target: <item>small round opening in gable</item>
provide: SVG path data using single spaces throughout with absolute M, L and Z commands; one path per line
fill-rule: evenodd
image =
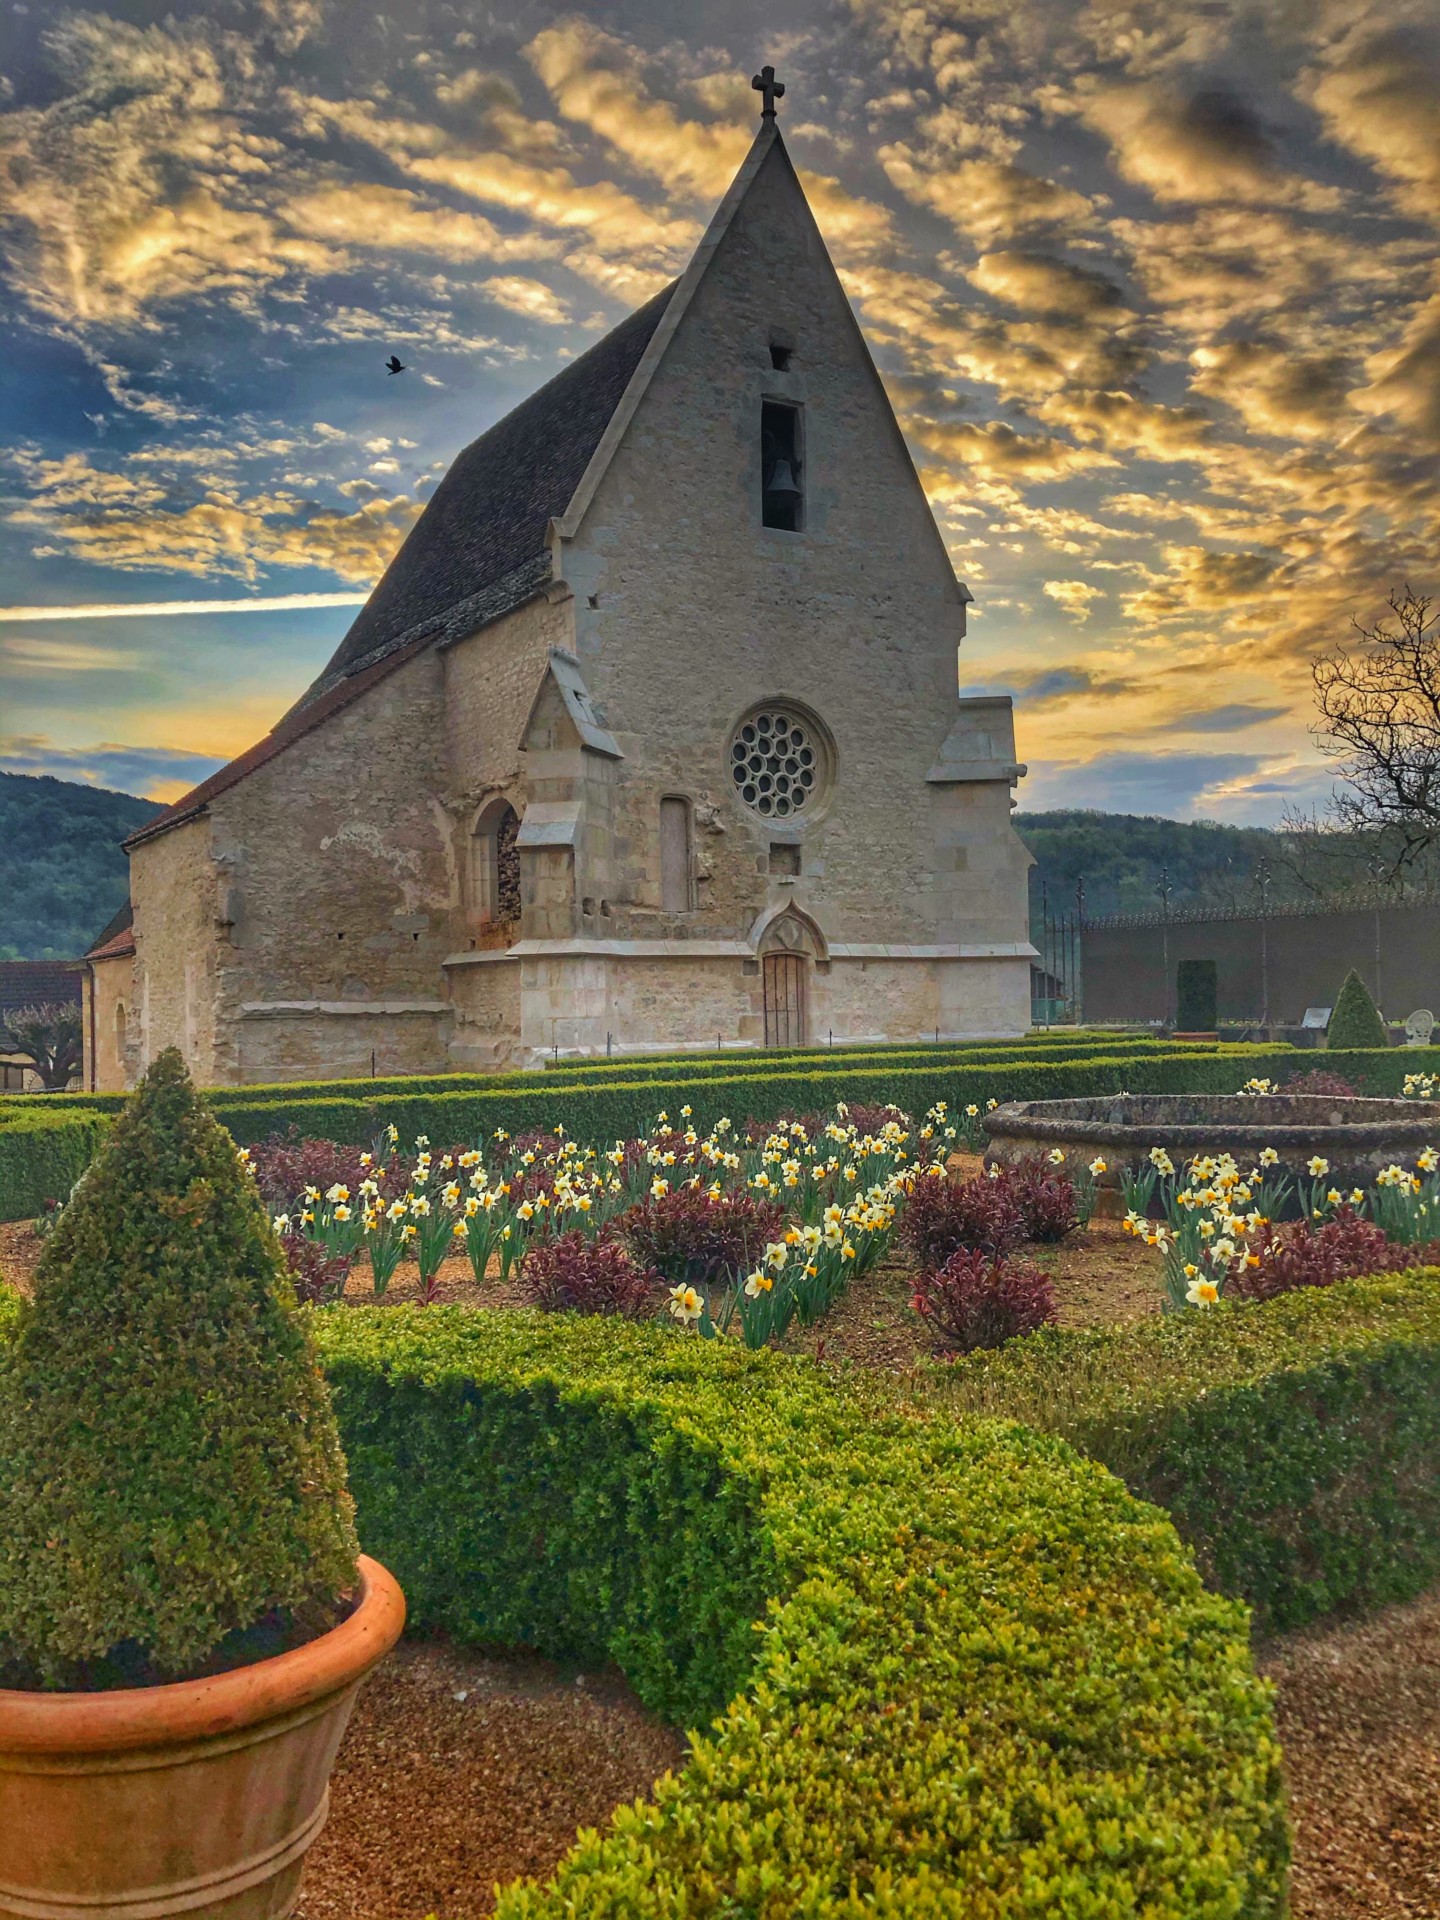
M 823 791 L 827 762 L 827 752 L 815 722 L 784 705 L 767 705 L 747 717 L 736 730 L 730 748 L 730 772 L 738 796 L 745 805 L 768 819 L 785 819 L 802 813 Z

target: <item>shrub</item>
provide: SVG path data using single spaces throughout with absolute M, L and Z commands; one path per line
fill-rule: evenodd
M 1358 1098 L 1361 1091 L 1340 1074 L 1321 1069 L 1313 1069 L 1284 1082 L 1284 1094 L 1339 1099 Z
M 1388 1035 L 1374 1003 L 1357 971 L 1353 969 L 1347 975 L 1333 1010 L 1326 1038 L 1327 1049 L 1364 1049 L 1388 1046 Z
M 701 1289 L 729 1285 L 759 1261 L 766 1245 L 777 1237 L 785 1217 L 784 1206 L 733 1191 L 712 1199 L 706 1190 L 687 1185 L 627 1208 L 611 1225 L 609 1232 L 621 1239 L 641 1263 L 659 1272 L 673 1285 L 687 1283 Z
M 302 1634 L 332 1623 L 334 1601 L 354 1583 L 356 1546 L 338 1438 L 304 1318 L 295 1309 L 272 1228 L 230 1139 L 191 1088 L 178 1051 L 160 1055 L 45 1244 L 30 1304 L 0 1364 L 0 1662 L 29 1685 L 109 1685 L 187 1674 L 212 1655 L 224 1666 L 243 1632 L 278 1617 Z
M 319 1318 L 367 1546 L 403 1580 L 415 1627 L 592 1663 L 617 1660 L 650 1710 L 696 1730 L 689 1764 L 576 1846 L 548 1886 L 518 1885 L 500 1894 L 501 1920 L 762 1911 L 771 1920 L 881 1912 L 916 1920 L 1079 1914 L 1177 1920 L 1276 1920 L 1283 1907 L 1286 1846 L 1279 1754 L 1239 1608 L 1202 1588 L 1165 1519 L 1055 1440 L 988 1422 L 919 1421 L 856 1397 L 807 1361 L 674 1338 L 662 1327 L 567 1317 L 364 1309 Z
M 1075 1187 L 1068 1177 L 1039 1158 L 1027 1157 L 1015 1165 L 1001 1170 L 998 1180 L 1012 1196 L 1019 1212 L 1023 1240 L 1039 1243 L 1059 1243 L 1082 1224 Z
M 1048 1275 L 1031 1265 L 1015 1265 L 977 1249 L 963 1249 L 953 1254 L 938 1270 L 921 1274 L 911 1303 L 932 1334 L 937 1350 L 948 1355 L 998 1347 L 1011 1338 L 1035 1331 L 1055 1320 L 1054 1288 Z
M 900 1240 L 925 1270 L 937 1269 L 962 1248 L 998 1255 L 1017 1245 L 1024 1234 L 1019 1204 L 1010 1181 L 984 1176 L 960 1180 L 935 1172 L 919 1177 L 904 1206 L 900 1223 Z
M 586 1314 L 614 1314 L 631 1317 L 642 1315 L 656 1301 L 658 1276 L 637 1266 L 623 1246 L 612 1240 L 593 1240 L 576 1229 L 534 1246 L 524 1260 L 520 1278 L 523 1290 L 536 1306 L 547 1312 L 565 1311 Z
M 1415 1596 L 1440 1576 L 1440 1272 L 1433 1270 L 1300 1289 L 1259 1306 L 1242 1301 L 1169 1315 L 1119 1330 L 1046 1330 L 1034 1338 L 957 1361 L 935 1377 L 936 1403 L 962 1421 L 1002 1415 L 1056 1434 L 1112 1469 L 1137 1495 L 1166 1507 L 1212 1588 L 1244 1598 L 1255 1610 L 1257 1631 L 1268 1635 L 1343 1610 L 1377 1607 Z
M 1182 959 L 1177 966 L 1177 997 L 1176 1028 L 1182 1032 L 1214 1032 L 1217 1020 L 1217 964 L 1213 958 Z
M 1227 1297 L 1263 1301 L 1300 1287 L 1329 1286 L 1346 1279 L 1389 1272 L 1398 1272 L 1440 1260 L 1440 1247 L 1422 1248 L 1393 1243 L 1379 1225 L 1360 1216 L 1347 1204 L 1317 1227 L 1305 1219 L 1263 1227 L 1250 1244 L 1259 1265 L 1238 1262 L 1226 1286 Z
M 297 1300 L 305 1305 L 328 1305 L 343 1297 L 353 1258 L 346 1255 L 331 1255 L 325 1245 L 298 1232 L 289 1231 L 279 1237 L 291 1284 Z
M 289 1208 L 309 1185 L 323 1193 L 339 1182 L 354 1191 L 368 1174 L 378 1175 L 379 1170 L 361 1165 L 361 1148 L 325 1140 L 300 1137 L 293 1125 L 285 1134 L 276 1133 L 251 1149 L 251 1167 L 260 1193 L 271 1213 Z

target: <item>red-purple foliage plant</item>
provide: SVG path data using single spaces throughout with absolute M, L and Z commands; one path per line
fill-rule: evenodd
M 338 1300 L 343 1294 L 352 1263 L 350 1256 L 331 1256 L 324 1245 L 297 1231 L 291 1231 L 280 1237 L 296 1298 L 303 1304 L 326 1305 Z
M 1343 1099 L 1359 1097 L 1360 1091 L 1339 1074 L 1321 1069 L 1314 1069 L 1287 1081 L 1282 1090 L 1286 1096 L 1296 1095 Z
M 1036 1157 L 1028 1157 L 1001 1171 L 997 1183 L 1007 1187 L 1018 1207 L 1024 1240 L 1040 1243 L 1059 1243 L 1080 1226 L 1080 1220 L 1073 1184 L 1065 1174 Z
M 657 1273 L 641 1268 L 618 1241 L 604 1239 L 594 1240 L 575 1230 L 535 1245 L 525 1256 L 519 1283 L 527 1296 L 541 1310 L 638 1317 L 655 1302 L 660 1283 Z
M 1262 1228 L 1250 1246 L 1259 1263 L 1251 1267 L 1244 1259 L 1236 1262 L 1226 1286 L 1226 1297 L 1265 1301 L 1300 1287 L 1326 1287 L 1346 1279 L 1436 1264 L 1440 1259 L 1440 1245 L 1405 1245 L 1390 1240 L 1378 1225 L 1361 1217 L 1347 1205 L 1317 1227 L 1305 1219 Z
M 939 1269 L 921 1274 L 911 1303 L 929 1329 L 938 1352 L 954 1355 L 997 1346 L 1014 1337 L 1033 1332 L 1055 1320 L 1054 1290 L 1049 1276 L 1035 1266 L 1011 1263 L 978 1249 L 962 1249 L 951 1256 Z
M 274 1134 L 251 1150 L 251 1166 L 264 1201 L 272 1212 L 289 1209 L 309 1185 L 323 1193 L 336 1183 L 347 1185 L 353 1194 L 367 1174 L 381 1180 L 381 1169 L 361 1165 L 362 1149 L 321 1139 L 301 1138 L 293 1127 L 285 1134 Z M 390 1162 L 391 1184 L 386 1191 L 401 1192 L 405 1184 L 403 1171 L 398 1186 L 392 1185 L 397 1163 Z
M 705 1189 L 685 1185 L 658 1198 L 648 1198 L 620 1214 L 607 1231 L 624 1241 L 638 1261 L 659 1271 L 672 1284 L 688 1283 L 701 1288 L 718 1283 L 726 1284 L 741 1276 L 761 1258 L 766 1244 L 776 1239 L 786 1214 L 778 1203 L 756 1199 L 748 1193 L 725 1193 L 713 1199 Z
M 960 1249 L 979 1249 L 996 1256 L 1018 1244 L 1024 1232 L 1017 1198 L 1005 1178 L 984 1176 L 957 1181 L 944 1174 L 927 1173 L 918 1178 L 904 1206 L 900 1227 L 901 1240 L 925 1270 L 936 1270 Z

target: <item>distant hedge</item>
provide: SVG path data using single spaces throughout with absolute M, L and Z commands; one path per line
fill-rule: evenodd
M 334 1097 L 372 1101 L 401 1095 L 553 1088 L 560 1083 L 642 1079 L 654 1082 L 716 1077 L 768 1077 L 779 1071 L 825 1071 L 905 1065 L 964 1065 L 1020 1058 L 1046 1060 L 1093 1057 L 1098 1051 L 1115 1058 L 1174 1052 L 1174 1043 L 1153 1038 L 1071 1037 L 1056 1041 L 994 1042 L 872 1048 L 729 1051 L 657 1058 L 635 1055 L 564 1062 L 543 1069 L 475 1074 L 453 1073 L 263 1083 L 208 1089 L 207 1098 L 233 1105 Z M 77 1092 L 58 1095 L 26 1094 L 7 1097 L 3 1109 L 119 1111 L 128 1094 Z M 1185 1050 L 1214 1050 L 1214 1043 L 1200 1043 Z
M 807 1071 L 712 1074 L 661 1080 L 646 1073 L 557 1083 L 545 1075 L 499 1076 L 489 1083 L 459 1091 L 396 1093 L 397 1082 L 335 1083 L 340 1090 L 320 1097 L 306 1084 L 270 1089 L 215 1089 L 207 1098 L 240 1144 L 254 1144 L 294 1125 L 302 1134 L 367 1145 L 391 1121 L 406 1142 L 423 1132 L 437 1146 L 477 1140 L 496 1131 L 559 1126 L 588 1143 L 607 1141 L 646 1130 L 662 1107 L 674 1115 L 687 1104 L 698 1128 L 722 1118 L 768 1120 L 784 1112 L 824 1109 L 839 1101 L 898 1105 L 917 1115 L 940 1099 L 955 1109 L 992 1100 L 1081 1097 L 1112 1092 L 1232 1092 L 1248 1076 L 1284 1077 L 1306 1066 L 1306 1053 L 1289 1047 L 1216 1046 L 1175 1048 L 1057 1060 L 1027 1051 L 1002 1060 L 950 1056 L 911 1067 L 903 1059 L 872 1067 L 841 1058 Z M 16 1103 L 0 1103 L 0 1220 L 21 1218 L 58 1193 L 36 1185 L 60 1159 L 66 1167 L 87 1161 L 96 1110 L 90 1106 Z M 1378 1092 L 1398 1093 L 1412 1059 L 1408 1049 L 1386 1049 L 1328 1056 L 1327 1065 Z M 39 1158 L 26 1142 L 32 1117 L 47 1133 Z M 59 1150 L 65 1124 L 78 1123 L 67 1157 Z
M 0 1101 L 0 1222 L 37 1217 L 48 1200 L 64 1200 L 92 1158 L 96 1145 L 111 1122 L 107 1115 L 82 1109 L 63 1112 L 24 1110 L 13 1113 Z
M 688 1340 L 661 1327 L 442 1308 L 328 1312 L 315 1321 L 343 1435 L 363 1544 L 399 1575 L 416 1627 L 621 1666 L 648 1707 L 698 1732 L 686 1767 L 576 1845 L 547 1886 L 524 1884 L 501 1893 L 500 1920 L 698 1913 L 834 1919 L 864 1911 L 902 1916 L 1144 1915 L 1163 1920 L 1279 1920 L 1288 1853 L 1279 1754 L 1239 1608 L 1205 1591 L 1165 1518 L 1055 1439 L 992 1423 L 920 1422 L 852 1402 L 809 1363 Z
M 1296 1291 L 1259 1306 L 1240 1302 L 1113 1330 L 1053 1331 L 957 1362 L 931 1387 L 932 1398 L 954 1416 L 1008 1416 L 1056 1434 L 1111 1468 L 1136 1494 L 1166 1508 L 1211 1586 L 1250 1602 L 1262 1630 L 1289 1628 L 1338 1611 L 1369 1609 L 1413 1596 L 1440 1576 L 1440 1269 Z

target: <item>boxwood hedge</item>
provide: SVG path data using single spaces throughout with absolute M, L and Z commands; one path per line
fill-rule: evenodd
M 365 1544 L 400 1576 L 415 1625 L 582 1659 L 616 1658 L 651 1708 L 700 1732 L 684 1771 L 580 1841 L 547 1886 L 519 1885 L 500 1895 L 501 1920 L 657 1915 L 932 1915 L 1257 1920 L 1283 1913 L 1287 1842 L 1278 1754 L 1265 1689 L 1251 1670 L 1243 1609 L 1205 1590 L 1166 1518 L 1056 1439 L 997 1422 L 920 1421 L 856 1402 L 807 1362 L 706 1346 L 663 1329 L 524 1314 L 361 1309 L 318 1320 Z
M 650 1058 L 639 1056 L 561 1061 L 542 1070 L 481 1073 L 447 1073 L 266 1083 L 212 1089 L 210 1097 L 235 1105 L 264 1105 L 334 1096 L 374 1101 L 401 1095 L 546 1088 L 575 1081 L 626 1079 L 667 1080 L 749 1075 L 766 1077 L 777 1072 L 984 1063 L 1018 1058 L 1050 1060 L 1175 1052 L 1175 1043 L 1154 1039 L 1071 1034 L 1050 1044 L 1043 1040 L 870 1048 L 760 1049 Z M 129 1097 L 126 1093 L 13 1094 L 5 1100 L 6 1109 L 119 1111 Z M 1218 1043 L 1186 1043 L 1185 1052 L 1218 1051 Z
M 36 1217 L 48 1200 L 63 1200 L 88 1164 L 103 1133 L 111 1123 L 106 1115 L 80 1108 L 62 1112 L 44 1110 L 10 1110 L 0 1102 L 0 1222 Z
M 960 1361 L 934 1376 L 929 1397 L 960 1417 L 1004 1414 L 1058 1435 L 1111 1468 L 1136 1494 L 1165 1506 L 1212 1587 L 1248 1600 L 1263 1631 L 1291 1627 L 1331 1613 L 1366 1609 L 1411 1597 L 1440 1576 L 1440 1269 L 1300 1290 L 1259 1307 L 1241 1301 L 1119 1330 L 1053 1331 Z

